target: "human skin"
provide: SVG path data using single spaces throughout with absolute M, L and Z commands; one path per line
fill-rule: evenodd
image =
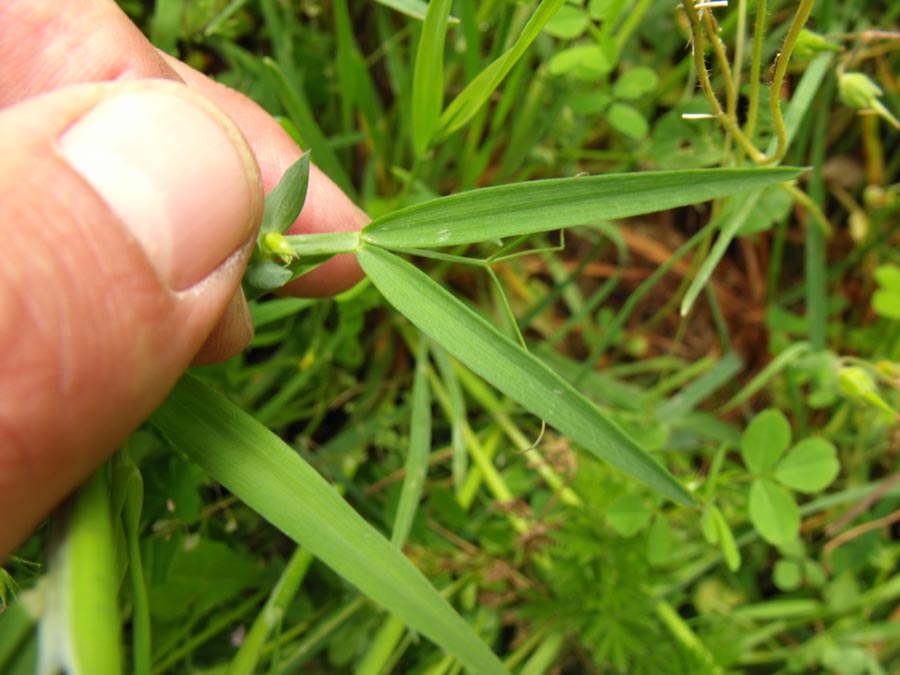
M 0 562 L 5 559 L 58 503 L 103 462 L 156 407 L 189 365 L 226 359 L 244 348 L 253 333 L 239 283 L 260 222 L 263 197 L 302 152 L 267 113 L 242 95 L 159 53 L 111 0 L 4 0 L 0 5 L 0 297 Z M 313 166 L 306 205 L 290 232 L 348 231 L 361 228 L 368 218 L 326 177 Z M 288 287 L 290 294 L 318 296 L 341 292 L 362 276 L 352 256 L 341 256 Z

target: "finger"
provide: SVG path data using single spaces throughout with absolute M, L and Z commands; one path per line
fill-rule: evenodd
M 62 3 L 49 0 L 4 0 L 0 8 L 0 106 L 23 100 L 30 96 L 72 83 L 150 77 L 185 78 L 193 88 L 207 96 L 233 117 L 251 144 L 262 171 L 266 191 L 278 181 L 283 173 L 300 155 L 300 150 L 274 120 L 252 101 L 234 91 L 212 81 L 176 60 L 159 53 L 111 0 L 74 0 Z M 321 232 L 360 229 L 369 219 L 323 174 L 315 168 L 311 171 L 308 202 L 291 232 Z M 315 271 L 290 285 L 289 292 L 300 295 L 321 296 L 333 294 L 349 288 L 361 278 L 361 271 L 351 255 L 338 256 Z M 219 346 L 203 356 L 230 355 Z
M 300 157 L 302 152 L 275 120 L 258 105 L 242 94 L 210 79 L 174 58 L 162 55 L 173 71 L 189 86 L 213 101 L 233 119 L 250 143 L 260 167 L 266 191 L 275 185 L 288 167 Z M 368 216 L 360 209 L 324 174 L 316 167 L 312 165 L 307 199 L 301 214 L 288 232 L 299 233 L 355 231 L 361 229 L 369 220 Z M 362 278 L 362 271 L 351 254 L 336 257 L 318 269 L 290 284 L 286 290 L 293 294 L 317 297 L 336 294 L 350 287 Z
M 145 37 L 112 0 L 2 0 L 0 7 L 0 108 L 70 84 L 128 79 L 160 78 L 177 79 L 175 74 Z
M 200 349 L 235 296 L 261 214 L 263 189 L 252 153 L 236 127 L 206 99 L 177 84 L 158 80 L 128 83 L 83 85 L 41 96 L 0 111 L 0 238 L 0 514 L 0 560 L 6 555 L 68 491 L 83 480 L 156 407 Z

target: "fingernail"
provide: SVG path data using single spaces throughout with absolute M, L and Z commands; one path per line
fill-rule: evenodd
M 242 135 L 221 111 L 180 85 L 156 81 L 133 87 L 104 100 L 66 130 L 59 140 L 61 155 L 95 190 L 139 242 L 163 283 L 173 290 L 184 290 L 205 278 L 247 241 L 258 223 L 262 198 L 258 168 Z

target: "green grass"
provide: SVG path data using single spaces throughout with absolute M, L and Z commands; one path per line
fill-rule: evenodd
M 767 2 L 756 41 L 757 3 L 738 2 L 700 14 L 653 2 L 347 2 L 134 0 L 121 3 L 158 44 L 255 99 L 276 116 L 322 168 L 375 219 L 360 235 L 280 236 L 303 203 L 305 168 L 301 163 L 268 198 L 264 231 L 245 282 L 258 335 L 244 355 L 188 375 L 116 458 L 80 491 L 72 513 L 60 513 L 0 571 L 0 673 L 31 673 L 50 641 L 73 646 L 60 656 L 72 672 L 160 673 L 630 673 L 891 673 L 900 669 L 898 546 L 891 532 L 900 499 L 894 464 L 900 352 L 889 268 L 897 264 L 898 134 L 881 118 L 860 116 L 839 98 L 841 74 L 864 71 L 883 88 L 886 109 L 899 111 L 897 40 L 859 37 L 860 31 L 891 28 L 897 16 L 890 3 L 814 3 L 810 25 L 847 49 L 787 59 L 781 111 L 771 112 L 770 67 L 807 3 Z M 271 298 L 266 293 L 340 251 L 356 254 L 368 280 L 336 298 L 317 301 Z M 721 105 L 723 119 L 683 119 Z M 685 22 L 694 15 L 694 60 Z M 762 63 L 757 93 L 749 65 Z M 695 80 L 698 62 L 708 67 L 709 80 Z M 724 69 L 740 47 L 745 62 Z

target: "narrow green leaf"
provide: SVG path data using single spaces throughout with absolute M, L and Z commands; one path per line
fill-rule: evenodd
M 734 238 L 744 226 L 754 211 L 758 202 L 762 199 L 763 193 L 761 189 L 756 189 L 751 192 L 741 196 L 737 202 L 729 204 L 730 208 L 726 209 L 720 218 L 724 222 L 715 243 L 689 286 L 681 303 L 680 312 L 682 316 L 687 316 L 700 294 L 703 290 Z M 716 223 L 711 223 L 706 227 L 716 227 Z
M 133 675 L 151 675 L 152 651 L 150 606 L 144 572 L 141 548 L 140 523 L 144 497 L 143 478 L 138 468 L 129 457 L 127 449 L 123 449 L 113 458 L 111 482 L 114 507 L 121 500 L 121 516 L 128 559 L 128 575 L 130 579 L 132 595 L 131 628 L 131 659 Z
M 301 136 L 308 141 L 309 145 L 317 160 L 316 165 L 330 177 L 345 193 L 351 196 L 355 194 L 353 184 L 325 135 L 316 121 L 302 88 L 291 82 L 277 62 L 265 57 L 262 61 L 267 68 L 266 72 L 271 76 L 280 98 L 291 119 L 296 125 Z
M 446 390 L 449 401 L 449 411 L 446 415 L 451 426 L 452 470 L 453 481 L 458 493 L 462 488 L 465 481 L 468 467 L 468 455 L 464 435 L 464 431 L 468 417 L 464 395 L 450 358 L 443 348 L 432 345 L 432 353 L 441 379 Z
M 741 554 L 734 537 L 733 533 L 724 516 L 718 508 L 713 505 L 709 509 L 716 531 L 716 538 L 722 551 L 723 557 L 729 570 L 733 572 L 737 571 L 741 565 Z
M 265 604 L 247 633 L 237 653 L 229 664 L 226 675 L 252 675 L 258 671 L 258 666 L 263 654 L 263 649 L 271 633 L 279 628 L 284 615 L 297 593 L 314 558 L 309 550 L 298 546 L 285 566 L 278 581 L 272 590 Z
M 519 60 L 544 27 L 566 0 L 543 0 L 512 47 L 488 66 L 473 80 L 465 88 L 451 103 L 440 118 L 440 135 L 446 136 L 460 128 L 474 116 Z
M 790 179 L 798 175 L 801 170 L 788 168 L 769 169 L 725 169 L 652 172 L 542 180 L 475 190 L 437 199 L 396 211 L 375 220 L 363 230 L 362 239 L 384 248 L 399 249 L 441 247 L 530 234 L 617 218 L 623 218 L 700 202 Z
M 414 68 L 412 94 L 412 122 L 413 144 L 415 153 L 420 156 L 425 154 L 437 129 L 443 105 L 443 66 L 444 50 L 451 0 L 434 0 L 429 3 L 418 44 Z
M 839 473 L 840 467 L 835 446 L 829 440 L 818 438 L 809 438 L 798 442 L 784 458 L 780 461 L 775 469 L 775 478 L 783 484 L 796 490 L 807 493 L 814 493 L 822 490 L 832 483 Z
M 373 246 L 360 246 L 357 257 L 366 274 L 388 301 L 422 331 L 473 371 L 531 412 L 573 439 L 595 455 L 681 504 L 692 505 L 693 499 L 688 491 L 661 465 L 592 403 L 535 356 L 525 351 L 413 265 L 386 251 Z
M 283 234 L 293 223 L 301 212 L 306 197 L 309 177 L 310 153 L 308 152 L 287 169 L 279 181 L 266 197 L 264 212 L 260 228 L 260 235 L 272 232 Z
M 42 672 L 56 672 L 57 667 L 71 675 L 120 675 L 123 671 L 122 638 L 117 600 L 118 578 L 116 556 L 106 464 L 102 465 L 78 490 L 74 497 L 56 514 L 53 525 L 46 607 L 40 633 Z
M 418 507 L 427 473 L 428 461 L 431 450 L 431 433 L 432 425 L 431 396 L 428 380 L 428 340 L 424 336 L 420 336 L 416 359 L 416 365 L 412 393 L 411 415 L 407 458 L 405 464 L 405 476 L 391 538 L 391 542 L 398 548 L 402 548 L 407 538 Z
M 376 2 L 384 6 L 395 10 L 412 18 L 420 20 L 424 20 L 430 4 L 422 0 L 376 0 Z M 451 16 L 448 21 L 452 24 L 459 24 L 459 19 Z
M 773 469 L 790 444 L 791 438 L 791 429 L 788 420 L 779 410 L 769 409 L 755 416 L 742 435 L 741 446 L 741 453 L 745 464 L 751 471 L 758 474 L 767 472 Z
M 361 517 L 296 452 L 245 412 L 189 375 L 184 377 L 150 420 L 172 444 L 183 451 L 235 495 L 375 601 L 407 622 L 410 627 L 424 634 L 474 672 L 490 675 L 507 675 L 499 660 L 406 557 Z
M 792 540 L 798 535 L 800 526 L 800 515 L 798 506 L 792 495 L 785 489 L 769 479 L 763 478 L 754 481 L 751 487 L 749 499 L 749 510 L 751 521 L 763 539 L 774 545 L 784 544 Z

